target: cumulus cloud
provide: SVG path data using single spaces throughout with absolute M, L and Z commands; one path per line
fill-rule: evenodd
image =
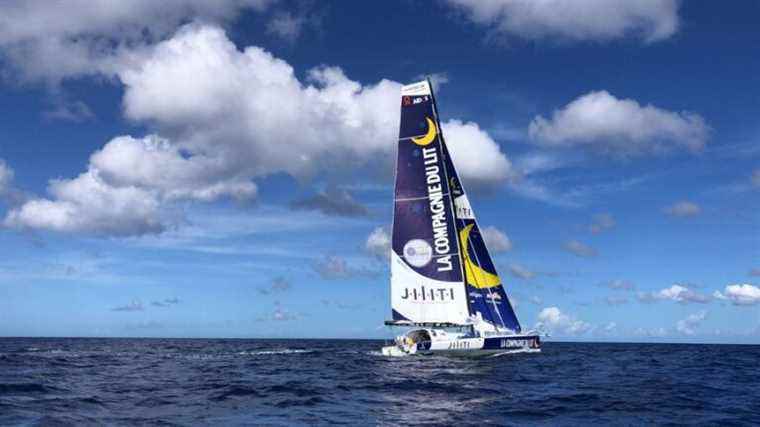
M 707 316 L 707 311 L 703 311 L 705 310 L 692 314 L 681 320 L 676 323 L 676 331 L 682 334 L 692 336 L 690 335 L 695 335 L 697 329 Z
M 694 290 L 686 286 L 675 284 L 670 287 L 654 292 L 639 292 L 637 295 L 638 300 L 645 303 L 663 300 L 671 300 L 682 304 L 695 303 L 699 303 L 704 304 L 710 301 L 709 297 Z
M 149 135 L 140 139 L 127 136 L 116 137 L 91 156 L 90 163 L 91 170 L 97 170 L 100 176 L 116 187 L 134 186 L 159 190 L 166 199 L 191 199 L 210 201 L 225 196 L 243 200 L 254 198 L 257 192 L 256 185 L 244 177 L 236 176 L 225 169 L 224 161 L 212 155 L 182 153 L 181 148 L 155 135 Z
M 663 208 L 663 212 L 670 216 L 681 217 L 691 217 L 699 215 L 702 211 L 700 206 L 692 202 L 688 201 L 680 201 L 673 204 Z
M 593 222 L 589 226 L 589 231 L 594 234 L 598 234 L 604 231 L 608 230 L 612 228 L 617 224 L 611 214 L 605 213 L 594 215 Z
M 724 292 L 716 291 L 714 292 L 713 296 L 718 299 L 731 301 L 735 305 L 755 305 L 760 303 L 760 288 L 750 284 L 733 284 L 725 287 Z
M 162 216 L 171 202 L 184 199 L 206 201 L 224 197 L 246 200 L 256 197 L 257 188 L 253 180 L 275 173 L 286 173 L 301 180 L 317 174 L 380 167 L 389 170 L 397 131 L 400 83 L 386 80 L 367 86 L 347 78 L 338 67 L 321 67 L 307 71 L 305 80 L 300 82 L 290 64 L 255 46 L 239 51 L 218 26 L 190 24 L 160 43 L 122 52 L 125 59 L 114 64 L 113 72 L 125 86 L 123 105 L 127 118 L 150 126 L 164 137 L 149 135 L 143 138 L 116 137 L 91 156 L 88 170 L 76 178 L 52 181 L 49 187 L 50 198 L 37 198 L 8 213 L 4 222 L 9 226 L 121 236 L 160 232 L 170 226 Z M 449 144 L 463 178 L 474 183 L 499 183 L 510 177 L 511 164 L 490 136 L 475 124 L 452 120 L 443 124 Z M 322 205 L 336 212 L 329 198 L 305 205 Z
M 582 257 L 588 258 L 597 256 L 598 252 L 593 248 L 578 241 L 574 240 L 569 240 L 571 241 L 567 241 L 562 245 L 563 249 L 577 256 Z
M 366 240 L 364 247 L 365 251 L 382 261 L 386 261 L 389 259 L 391 248 L 391 237 L 387 227 L 376 227 L 369 235 Z
M 367 216 L 369 212 L 368 208 L 355 200 L 346 190 L 338 188 L 331 187 L 310 197 L 292 202 L 290 207 L 297 210 L 308 210 L 319 211 L 326 215 L 337 216 L 352 217 Z
M 183 147 L 195 151 L 207 151 L 212 148 L 227 160 L 227 166 L 233 170 L 245 170 L 250 175 L 263 175 L 275 172 L 285 172 L 299 178 L 307 177 L 316 172 L 380 164 L 385 157 L 389 165 L 397 130 L 400 83 L 383 79 L 375 85 L 363 85 L 346 77 L 338 67 L 320 67 L 308 71 L 305 82 L 298 81 L 290 64 L 253 45 L 240 52 L 219 27 L 192 25 L 183 28 L 171 39 L 157 45 L 148 58 L 119 74 L 126 87 L 124 102 L 125 112 L 130 119 L 150 122 L 183 142 Z M 511 165 L 492 138 L 476 124 L 450 120 L 443 125 L 451 151 L 464 178 L 470 181 L 498 182 L 508 178 Z M 180 82 L 191 80 L 195 83 L 189 86 Z
M 549 307 L 541 310 L 538 316 L 538 320 L 537 329 L 544 329 L 556 334 L 575 335 L 580 335 L 587 332 L 593 327 L 588 323 L 561 312 L 560 308 L 554 307 Z
M 551 147 L 568 147 L 577 146 L 588 147 L 597 152 L 619 156 L 630 156 L 662 153 L 676 149 L 686 149 L 690 151 L 700 151 L 706 144 L 711 130 L 700 115 L 688 112 L 673 112 L 650 105 L 643 106 L 633 99 L 619 99 L 605 91 L 593 91 L 576 99 L 561 109 L 554 111 L 551 118 L 547 119 L 542 116 L 536 116 L 529 125 L 529 135 L 534 143 Z
M 510 273 L 514 276 L 520 279 L 529 280 L 535 277 L 536 273 L 518 264 L 511 264 L 509 267 Z
M 447 0 L 449 4 L 459 8 L 474 23 L 485 26 L 495 32 L 530 40 L 555 39 L 566 41 L 606 41 L 631 36 L 652 42 L 668 38 L 678 30 L 678 0 L 629 1 L 625 0 L 551 0 L 547 1 L 515 0 Z
M 47 229 L 62 232 L 79 232 L 98 235 L 126 236 L 163 232 L 170 224 L 160 208 L 167 202 L 184 199 L 210 201 L 225 197 L 248 201 L 257 195 L 257 187 L 253 182 L 224 168 L 224 163 L 212 156 L 187 154 L 167 140 L 154 135 L 149 135 L 144 138 L 125 136 L 116 137 L 91 156 L 87 171 L 76 178 L 52 180 L 48 187 L 49 198 L 34 198 L 9 212 L 5 219 L 5 226 L 18 228 Z
M 89 170 L 76 178 L 67 180 L 52 180 L 47 188 L 51 199 L 40 198 L 29 200 L 19 207 L 10 210 L 4 220 L 4 226 L 20 229 L 45 229 L 62 232 L 79 232 L 98 235 L 125 236 L 159 232 L 164 230 L 165 226 L 160 217 L 158 197 L 154 192 L 133 186 L 119 187 L 112 187 L 101 178 L 96 170 Z
M 117 3 L 106 0 L 71 0 L 64 2 L 51 2 L 43 0 L 11 0 L 3 3 L 3 13 L 0 17 L 0 48 L 6 60 L 15 66 L 28 79 L 42 79 L 55 82 L 65 78 L 98 73 L 113 74 L 122 61 L 129 60 L 136 50 L 149 43 L 167 36 L 182 23 L 195 20 L 222 23 L 236 17 L 242 9 L 262 10 L 272 0 L 223 0 L 210 3 L 204 0 L 178 0 L 167 2 L 144 0 Z
M 470 186 L 488 186 L 512 179 L 516 179 L 516 173 L 507 157 L 502 153 L 499 146 L 486 131 L 482 130 L 476 122 L 463 122 L 456 119 L 452 119 L 442 124 L 442 129 L 446 137 L 446 142 L 458 172 Z
M 489 250 L 496 253 L 509 251 L 513 248 L 510 238 L 504 232 L 493 226 L 487 226 L 481 230 L 481 234 Z

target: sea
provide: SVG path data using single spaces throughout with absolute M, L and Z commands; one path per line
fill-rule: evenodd
M 760 346 L 729 345 L 569 343 L 544 342 L 542 354 L 514 354 L 478 359 L 436 357 L 386 358 L 379 353 L 382 341 L 360 340 L 158 339 L 0 338 L 0 425 L 286 425 L 467 425 L 482 424 L 523 426 L 528 425 L 760 425 Z

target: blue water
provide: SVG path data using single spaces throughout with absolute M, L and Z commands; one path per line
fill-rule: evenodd
M 387 359 L 379 355 L 380 341 L 141 339 L 29 339 L 0 338 L 0 425 L 80 425 L 84 424 L 143 425 L 306 425 L 336 423 L 355 425 L 486 423 L 505 425 L 676 424 L 747 425 L 760 423 L 760 346 L 627 344 L 545 343 L 543 354 L 512 355 L 480 360 L 464 360 L 436 357 Z

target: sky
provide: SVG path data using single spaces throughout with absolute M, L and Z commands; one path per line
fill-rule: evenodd
M 757 28 L 759 2 L 550 0 L 539 4 L 524 0 L 462 0 L 362 2 L 261 0 L 123 2 L 72 0 L 58 2 L 9 0 L 0 5 L 0 336 L 103 336 L 385 338 L 397 333 L 382 325 L 390 317 L 388 252 L 400 86 L 427 76 L 434 82 L 443 131 L 500 273 L 524 329 L 539 328 L 556 340 L 672 342 L 760 343 L 760 32 Z

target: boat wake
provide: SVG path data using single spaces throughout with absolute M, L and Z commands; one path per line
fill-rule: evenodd
M 524 348 L 522 349 L 518 349 L 510 350 L 494 354 L 488 356 L 488 358 L 493 358 L 505 356 L 507 355 L 529 353 L 540 353 L 541 349 Z

